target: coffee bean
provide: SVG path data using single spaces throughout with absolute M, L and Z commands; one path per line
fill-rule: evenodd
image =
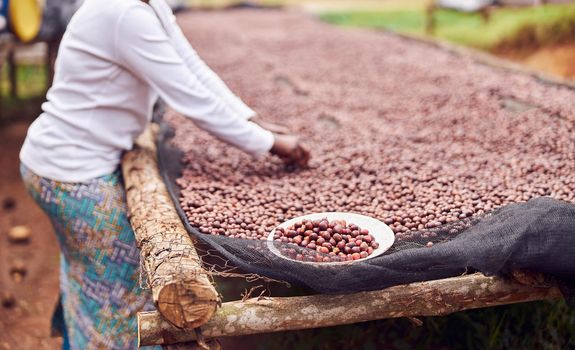
M 331 261 L 338 261 L 338 256 L 352 255 L 359 252 L 361 258 L 367 257 L 375 250 L 369 245 L 375 242 L 367 229 L 362 229 L 353 224 L 348 224 L 343 221 L 336 221 L 330 222 L 326 219 L 321 220 L 298 222 L 292 226 L 285 228 L 279 228 L 275 230 L 274 237 L 275 240 L 289 245 L 300 246 L 306 248 L 303 252 L 299 252 L 291 248 L 279 247 L 282 254 L 297 260 L 303 260 L 297 258 L 297 254 L 304 254 L 315 251 L 322 254 L 327 254 L 332 256 Z M 353 230 L 359 234 L 355 238 L 350 235 L 342 235 L 338 233 L 334 233 L 333 238 L 327 230 L 321 232 L 319 237 L 314 233 L 307 235 L 311 230 L 320 226 L 325 227 L 333 227 L 342 232 Z M 303 235 L 296 233 L 303 228 L 307 229 Z M 325 259 L 316 258 L 314 261 L 319 262 L 325 262 Z M 309 241 L 315 236 L 318 239 Z M 368 239 L 369 243 L 363 240 Z M 260 238 L 265 240 L 265 237 Z

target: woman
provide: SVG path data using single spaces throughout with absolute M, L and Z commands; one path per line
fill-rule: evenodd
M 56 76 L 43 107 L 44 112 L 31 126 L 20 154 L 23 180 L 33 197 L 50 217 L 58 238 L 61 250 L 61 300 L 63 313 L 65 346 L 74 349 L 135 349 L 136 313 L 151 305 L 149 293 L 139 288 L 139 255 L 126 214 L 125 194 L 119 169 L 121 153 L 132 148 L 135 137 L 141 133 L 150 119 L 152 107 L 158 96 L 176 111 L 191 118 L 201 128 L 221 139 L 257 157 L 270 151 L 290 162 L 305 164 L 310 156 L 294 136 L 275 134 L 248 120 L 256 114 L 230 91 L 226 86 L 200 59 L 184 37 L 164 0 L 87 0 L 72 19 L 62 40 L 56 64 Z

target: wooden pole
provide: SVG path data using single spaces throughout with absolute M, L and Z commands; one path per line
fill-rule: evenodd
M 3 73 L 5 58 L 8 49 L 8 45 L 7 40 L 2 40 L 4 39 L 1 35 L 0 38 L 0 123 L 2 122 L 3 114 L 3 92 L 2 85 L 3 77 Z
M 14 43 L 12 37 L 8 35 L 1 34 L 0 37 L 0 85 L 3 80 L 4 67 L 8 58 L 9 52 L 13 51 Z M 2 120 L 5 116 L 5 112 L 3 106 L 3 100 L 4 96 L 2 87 L 0 86 L 0 123 L 2 123 Z
M 427 5 L 425 13 L 425 34 L 429 35 L 433 35 L 435 32 L 436 26 L 435 11 L 437 10 L 437 6 L 434 1 L 432 1 Z
M 224 303 L 208 323 L 201 327 L 203 336 L 207 338 L 244 335 L 333 326 L 389 318 L 444 315 L 463 310 L 562 297 L 559 289 L 553 286 L 534 287 L 496 277 L 486 277 L 480 273 L 466 276 L 397 286 L 383 290 L 344 295 L 320 295 L 297 297 L 254 299 Z M 186 342 L 196 340 L 194 332 L 177 329 L 164 320 L 158 312 L 143 312 L 138 314 L 138 326 L 140 346 Z
M 10 84 L 10 97 L 14 99 L 18 98 L 18 91 L 17 68 L 17 64 L 15 58 L 15 51 L 14 46 L 8 50 L 7 60 L 8 76 Z
M 131 224 L 142 255 L 142 267 L 151 288 L 153 299 L 158 310 L 166 320 L 176 327 L 190 329 L 198 327 L 208 321 L 213 314 L 219 302 L 219 296 L 202 267 L 200 259 L 195 249 L 194 244 L 176 211 L 159 172 L 156 157 L 155 137 L 152 128 L 148 128 L 137 141 L 133 150 L 125 154 L 122 164 Z

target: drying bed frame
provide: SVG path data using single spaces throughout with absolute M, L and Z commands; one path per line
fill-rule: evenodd
M 168 349 L 220 348 L 214 338 L 333 326 L 388 318 L 444 315 L 463 310 L 539 300 L 562 298 L 561 293 L 557 286 L 543 278 L 517 271 L 513 280 L 477 274 L 391 287 L 387 289 L 343 295 L 332 295 L 328 298 L 317 295 L 294 297 L 256 298 L 222 303 L 207 271 L 203 270 L 201 260 L 194 246 L 194 241 L 185 228 L 170 197 L 158 167 L 156 140 L 157 125 L 153 125 L 140 136 L 133 150 L 125 154 L 122 167 L 126 188 L 130 219 L 142 256 L 142 271 L 150 288 L 157 311 L 138 313 L 138 337 L 140 346 L 163 345 Z
M 125 154 L 122 167 L 126 186 L 129 215 L 142 256 L 142 271 L 151 290 L 157 311 L 138 313 L 138 340 L 140 346 L 163 345 L 165 349 L 188 350 L 201 348 L 220 349 L 215 338 L 334 326 L 390 318 L 407 317 L 418 323 L 417 316 L 439 316 L 465 310 L 541 300 L 558 299 L 564 297 L 556 284 L 542 275 L 521 271 L 514 271 L 511 279 L 477 273 L 450 278 L 400 285 L 381 290 L 342 295 L 285 297 L 264 297 L 221 303 L 218 292 L 203 268 L 193 240 L 183 225 L 158 168 L 156 137 L 158 126 L 153 124 L 139 138 L 132 151 Z M 575 90 L 575 85 L 570 81 L 545 74 L 473 49 L 453 45 L 449 43 L 400 34 L 389 33 L 422 44 L 431 45 L 443 50 L 471 58 L 477 62 L 499 70 L 520 72 L 548 84 L 564 86 Z

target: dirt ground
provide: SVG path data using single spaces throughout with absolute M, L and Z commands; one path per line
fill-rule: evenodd
M 570 79 L 575 79 L 575 65 L 572 63 L 575 62 L 575 43 L 567 43 L 567 44 L 548 46 L 535 50 L 527 54 L 516 54 L 512 53 L 502 54 L 503 57 L 516 61 L 533 69 Z
M 5 299 L 9 293 L 15 298 L 15 303 L 10 308 L 0 304 L 0 349 L 57 349 L 61 340 L 49 337 L 49 322 L 53 306 L 57 300 L 58 280 L 58 251 L 57 244 L 48 219 L 27 194 L 19 175 L 18 153 L 29 123 L 20 121 L 0 128 L 0 295 Z M 26 225 L 31 229 L 32 235 L 28 244 L 12 244 L 8 239 L 8 230 L 15 225 Z M 26 273 L 22 281 L 18 282 L 11 277 L 11 268 L 22 260 L 26 268 Z M 15 204 L 13 209 L 8 208 L 13 200 Z

